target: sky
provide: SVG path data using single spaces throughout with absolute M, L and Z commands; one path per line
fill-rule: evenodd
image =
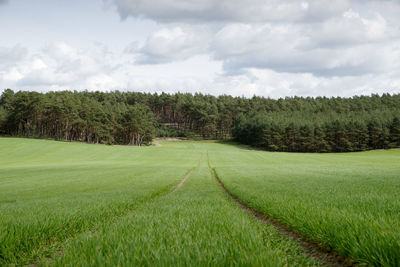
M 0 0 L 0 92 L 5 89 L 38 91 L 42 92 L 63 90 L 167 92 L 198 92 L 215 95 L 226 94 L 249 97 L 256 95 L 274 98 L 290 96 L 349 96 L 389 93 L 400 93 L 400 0 L 394 0 L 173 0 Z

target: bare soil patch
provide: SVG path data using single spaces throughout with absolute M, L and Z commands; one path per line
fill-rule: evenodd
M 154 142 L 161 141 L 183 141 L 187 140 L 186 138 L 170 137 L 158 137 L 153 139 Z

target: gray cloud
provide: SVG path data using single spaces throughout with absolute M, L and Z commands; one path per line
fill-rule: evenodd
M 221 0 L 217 1 L 211 0 L 114 0 L 120 15 L 123 19 L 129 16 L 146 18 L 162 22 L 181 22 L 204 23 L 220 21 L 225 22 L 265 22 L 272 21 L 276 22 L 299 21 L 319 21 L 341 13 L 350 7 L 350 0 L 312 0 L 304 1 L 282 0 L 250 0 L 246 1 L 238 0 Z
M 400 7 L 400 3 L 388 0 L 379 1 L 373 0 L 341 0 L 337 1 L 319 0 L 298 1 L 286 0 L 252 0 L 248 1 L 232 0 L 193 0 L 189 1 L 165 0 L 114 0 L 122 17 L 132 16 L 151 19 L 156 21 L 169 23 L 161 30 L 150 34 L 145 44 L 135 49 L 137 64 L 156 64 L 184 60 L 200 53 L 208 52 L 215 60 L 222 61 L 224 70 L 228 75 L 235 75 L 249 68 L 269 69 L 280 72 L 309 73 L 319 76 L 356 76 L 372 73 L 382 73 L 398 66 L 400 55 L 398 48 L 400 37 L 400 22 L 392 16 L 385 16 L 385 12 Z M 202 24 L 209 31 L 196 32 Z M 187 23 L 196 23 L 197 26 L 187 27 Z M 378 2 L 382 4 L 380 8 L 376 7 Z

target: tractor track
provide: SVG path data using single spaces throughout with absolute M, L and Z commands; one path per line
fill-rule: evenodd
M 241 209 L 255 217 L 259 221 L 271 225 L 275 227 L 279 230 L 281 236 L 284 236 L 294 240 L 297 240 L 299 244 L 304 251 L 306 255 L 323 262 L 321 266 L 354 266 L 351 260 L 342 258 L 341 256 L 337 254 L 333 251 L 327 248 L 320 244 L 310 240 L 301 234 L 292 229 L 285 225 L 254 209 L 250 207 L 243 202 L 235 196 L 231 194 L 219 178 L 214 168 L 210 168 L 212 173 L 217 183 L 222 189 L 228 197 L 238 205 Z
M 202 162 L 202 155 L 201 155 L 198 165 L 188 172 L 186 175 L 181 181 L 169 194 L 171 194 L 178 190 L 179 188 L 183 186 L 183 185 L 189 177 L 190 177 L 192 173 L 195 169 L 200 167 Z
M 159 191 L 154 193 L 140 201 L 133 207 L 120 214 L 113 216 L 109 218 L 109 225 L 114 224 L 118 220 L 123 217 L 139 209 L 143 206 L 155 200 L 156 199 L 173 193 L 179 189 L 191 175 L 193 171 L 197 168 L 201 166 L 202 160 L 202 154 L 201 156 L 198 165 L 190 169 L 186 175 L 174 189 L 168 192 L 165 188 Z M 63 254 L 63 244 L 69 240 L 71 240 L 82 234 L 86 233 L 92 236 L 96 236 L 98 233 L 98 229 L 102 226 L 98 225 L 93 229 L 87 229 L 79 232 L 61 241 L 60 245 L 55 245 L 58 247 L 55 252 L 56 257 L 61 257 Z M 40 259 L 34 260 L 30 263 L 26 264 L 25 262 L 24 266 L 35 267 L 44 264 L 48 264 L 54 259 L 46 257 L 41 257 Z M 46 247 L 50 247 L 55 244 L 51 244 L 50 246 L 44 246 Z
M 191 171 L 188 172 L 190 173 L 186 174 L 186 175 L 181 181 L 169 194 L 171 194 L 178 190 L 185 182 L 191 175 L 193 171 L 192 169 Z

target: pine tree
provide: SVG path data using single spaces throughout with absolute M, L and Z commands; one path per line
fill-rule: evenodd
M 396 147 L 400 146 L 400 121 L 398 117 L 395 117 L 392 122 L 390 126 L 390 147 Z

